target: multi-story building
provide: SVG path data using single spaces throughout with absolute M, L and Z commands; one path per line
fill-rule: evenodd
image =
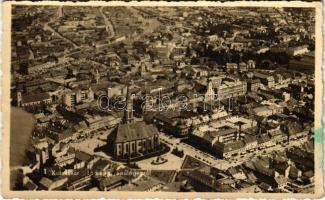
M 258 79 L 251 79 L 253 80 L 248 80 L 247 83 L 247 87 L 248 91 L 252 91 L 250 92 L 257 91 L 259 89 L 260 85 L 260 80 Z
M 281 106 L 271 105 L 269 106 L 263 106 L 257 107 L 253 109 L 253 114 L 257 116 L 260 116 L 265 117 L 275 114 L 284 112 L 283 111 L 283 107 Z
M 204 130 L 206 129 L 203 127 L 196 130 L 190 135 L 190 139 L 193 144 L 198 147 L 208 151 L 213 152 L 216 156 L 225 158 L 237 153 L 245 151 L 245 143 L 241 134 L 239 130 L 225 126 L 219 129 Z
M 44 93 L 30 94 L 24 94 L 23 96 L 21 92 L 17 92 L 17 104 L 18 106 L 27 107 L 31 107 L 38 106 L 42 104 L 50 104 L 52 101 L 52 99 L 48 93 Z
M 236 97 L 241 96 L 246 94 L 247 90 L 247 83 L 244 81 L 237 81 L 239 80 L 232 82 L 225 81 L 222 85 L 217 88 L 217 93 L 219 101 L 220 100 Z
M 302 55 L 300 59 L 291 59 L 289 62 L 289 69 L 295 70 L 297 71 L 304 72 L 310 74 L 314 72 L 315 60 L 315 54 L 314 52 L 310 52 L 303 55 Z
M 307 45 L 302 45 L 304 46 L 301 46 L 290 48 L 287 49 L 286 53 L 291 56 L 295 56 L 304 54 L 308 52 L 309 52 L 308 47 Z
M 79 89 L 77 90 L 69 91 L 63 94 L 63 99 L 62 97 L 63 103 L 63 104 L 69 107 L 73 107 L 77 104 L 84 102 L 90 102 L 94 100 L 94 93 L 90 87 L 89 89 L 85 89 L 83 90 Z
M 191 127 L 192 123 L 191 115 L 189 114 L 184 113 L 175 111 L 171 111 L 171 112 L 160 113 L 154 116 L 153 121 L 158 129 L 167 133 L 172 134 L 178 137 L 183 137 L 188 135 Z
M 104 128 L 111 128 L 115 126 L 120 123 L 121 119 L 121 118 L 113 116 L 107 116 L 91 115 L 87 115 L 89 114 L 85 115 L 85 123 L 87 124 L 89 132 L 97 130 Z
M 264 74 L 260 73 L 254 73 L 254 77 L 260 79 L 261 83 L 268 87 L 269 88 L 273 88 L 275 85 L 275 80 L 273 76 L 271 75 Z

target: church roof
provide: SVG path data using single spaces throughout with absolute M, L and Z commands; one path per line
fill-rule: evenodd
M 147 138 L 152 137 L 159 134 L 157 130 L 153 125 L 149 125 L 144 122 L 133 122 L 131 123 L 125 124 L 121 124 L 113 131 L 111 140 L 116 143 L 133 141 Z

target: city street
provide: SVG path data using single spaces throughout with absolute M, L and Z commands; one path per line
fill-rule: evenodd
M 106 145 L 107 136 L 111 133 L 112 129 L 109 129 L 105 131 L 100 131 L 104 133 L 101 136 L 99 133 L 95 133 L 95 135 L 87 138 L 82 141 L 73 143 L 70 143 L 71 146 L 81 151 L 83 151 L 89 154 L 94 155 L 100 155 L 105 157 L 109 159 L 111 159 L 111 157 L 107 156 L 105 153 L 101 152 L 95 152 L 94 149 L 98 147 L 100 147 Z
M 192 146 L 185 143 L 180 142 L 180 139 L 179 139 L 172 137 L 169 136 L 164 133 L 160 132 L 161 133 L 160 136 L 161 140 L 171 146 L 171 148 L 175 148 L 176 147 L 180 150 L 184 150 L 184 154 L 187 155 L 191 156 L 198 159 L 203 162 L 210 166 L 220 169 L 226 169 L 232 166 L 227 160 L 224 160 L 218 159 L 204 152 L 197 149 Z
M 181 158 L 171 153 L 172 148 L 169 152 L 161 156 L 163 158 L 168 160 L 168 161 L 162 164 L 159 164 L 155 165 L 151 163 L 152 161 L 157 159 L 157 157 L 154 157 L 143 160 L 136 162 L 140 168 L 140 169 L 147 170 L 179 170 L 181 167 L 185 157 Z
M 76 49 L 80 48 L 79 46 L 69 39 L 63 36 L 55 30 L 48 24 L 50 23 L 45 23 L 44 26 L 44 30 L 48 30 L 50 31 L 57 36 L 69 43 L 73 45 L 75 49 L 76 47 Z
M 103 11 L 103 8 L 105 7 L 100 7 L 100 12 L 103 18 L 104 18 L 105 26 L 107 32 L 109 36 L 109 38 L 113 38 L 115 36 L 115 32 L 111 21 L 110 20 L 105 14 Z
M 180 142 L 180 139 L 169 135 L 167 135 L 164 133 L 160 132 L 160 137 L 163 142 L 174 148 L 176 147 L 181 150 L 184 150 L 185 155 L 189 155 L 200 160 L 210 166 L 223 170 L 239 165 L 240 165 L 249 160 L 251 160 L 255 157 L 260 156 L 265 156 L 271 153 L 272 152 L 276 151 L 280 152 L 285 150 L 294 146 L 301 146 L 304 141 L 306 141 L 306 138 L 304 139 L 292 141 L 284 148 L 279 144 L 272 147 L 261 150 L 254 150 L 256 151 L 250 153 L 246 153 L 242 155 L 235 156 L 229 159 L 218 159 L 213 156 L 198 149 L 188 144 Z

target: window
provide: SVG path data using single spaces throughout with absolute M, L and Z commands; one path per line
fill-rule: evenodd
M 119 156 L 121 153 L 121 144 L 117 144 L 116 151 L 117 156 Z

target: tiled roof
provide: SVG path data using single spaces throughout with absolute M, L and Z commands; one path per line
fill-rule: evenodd
M 37 189 L 37 185 L 30 181 L 29 180 L 25 186 L 28 190 L 33 190 Z
M 47 188 L 51 188 L 50 187 L 53 182 L 53 181 L 45 177 L 43 177 L 40 181 L 39 183 L 43 186 Z
M 265 190 L 269 190 L 267 189 L 271 188 L 271 186 L 264 182 L 263 182 L 258 186 L 261 188 Z
M 205 132 L 202 138 L 206 141 L 210 142 L 212 144 L 213 141 L 217 135 L 217 132 L 213 131 L 214 132 L 208 131 L 206 132 Z
M 50 98 L 50 95 L 47 93 L 40 93 L 36 94 L 28 94 L 23 96 L 22 98 L 22 102 L 25 103 L 29 103 L 33 102 L 42 101 Z
M 92 156 L 84 152 L 80 151 L 76 151 L 75 153 L 75 157 L 80 160 L 83 161 L 89 161 L 92 157 Z
M 263 135 L 262 135 L 258 137 L 257 136 L 257 140 L 258 144 L 262 144 L 270 141 L 271 140 L 269 136 L 265 134 Z
M 216 134 L 221 136 L 222 135 L 226 135 L 231 134 L 237 132 L 237 129 L 231 128 L 227 129 L 221 130 L 217 132 L 218 133 Z
M 224 148 L 224 152 L 228 152 L 240 149 L 244 147 L 245 145 L 243 141 L 241 140 L 240 140 L 230 143 L 225 144 Z
M 73 135 L 75 131 L 76 130 L 72 129 L 68 128 L 69 129 L 66 129 L 61 133 L 58 134 L 58 138 L 60 141 L 73 136 Z
M 107 166 L 108 165 L 112 164 L 109 162 L 110 161 L 100 159 L 100 160 L 97 161 L 94 165 L 92 169 L 94 170 L 92 171 L 100 171 L 104 170 Z
M 217 187 L 217 183 L 214 177 L 203 173 L 197 170 L 195 170 L 193 171 L 185 173 L 187 174 L 185 175 L 191 179 L 195 179 L 194 180 L 199 182 L 213 189 L 216 189 Z
M 100 180 L 100 185 L 101 187 L 105 187 L 113 185 L 121 181 L 123 181 L 127 182 L 127 181 L 124 177 L 120 176 L 112 176 L 108 178 L 104 178 Z
M 254 165 L 257 171 L 263 174 L 268 176 L 273 177 L 274 172 L 275 171 L 271 169 L 266 167 L 262 164 L 258 162 L 255 162 Z
M 244 138 L 244 141 L 246 144 L 256 142 L 257 140 L 255 136 L 250 135 L 246 135 Z
M 114 134 L 113 137 L 114 137 L 113 140 L 117 143 L 123 142 L 132 141 L 143 139 L 155 136 L 156 135 L 158 135 L 158 132 L 156 128 L 152 125 L 147 125 L 146 123 L 142 122 L 136 122 L 132 123 L 126 124 L 121 124 L 116 128 L 112 134 Z

